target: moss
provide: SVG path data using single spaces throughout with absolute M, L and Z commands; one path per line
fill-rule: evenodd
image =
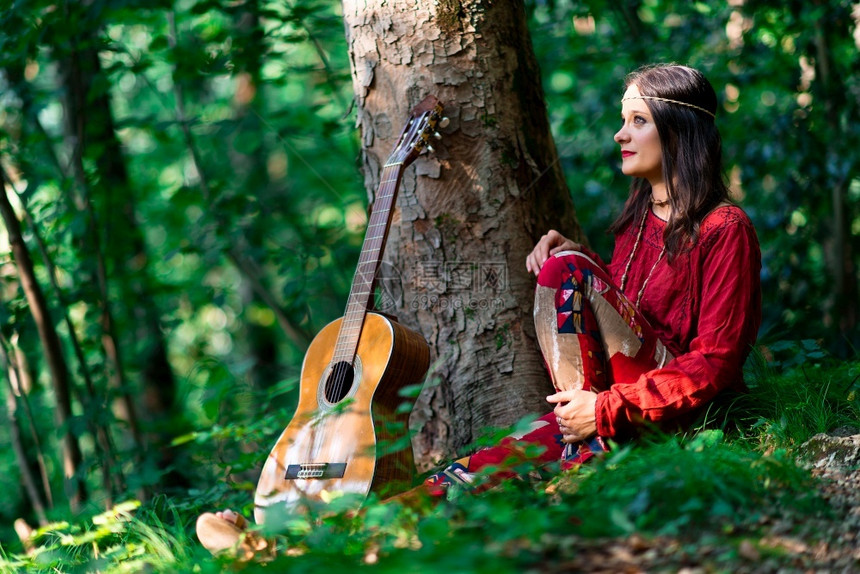
M 496 349 L 499 350 L 503 347 L 509 345 L 510 341 L 510 323 L 506 323 L 500 327 L 495 336 Z
M 461 31 L 461 25 L 460 20 L 466 16 L 466 15 L 461 3 L 457 0 L 438 0 L 438 9 L 436 14 L 440 29 L 447 34 L 453 34 Z
M 493 128 L 497 127 L 498 119 L 493 115 L 489 115 L 485 110 L 481 117 L 482 123 L 489 128 Z

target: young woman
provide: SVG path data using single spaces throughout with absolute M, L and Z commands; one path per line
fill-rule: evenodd
M 712 86 L 700 72 L 686 66 L 660 65 L 641 69 L 628 76 L 621 111 L 621 127 L 614 138 L 620 147 L 622 172 L 633 178 L 625 208 L 610 229 L 615 235 L 615 247 L 610 265 L 554 230 L 543 236 L 526 259 L 526 268 L 537 277 L 534 313 L 538 340 L 556 392 L 546 398 L 555 409 L 533 423 L 530 431 L 458 460 L 427 480 L 422 489 L 439 496 L 452 484 L 471 485 L 478 470 L 513 458 L 534 458 L 538 462 L 562 461 L 562 467 L 582 463 L 606 448 L 607 439 L 622 440 L 650 427 L 681 428 L 725 389 L 742 389 L 741 368 L 754 342 L 760 322 L 760 251 L 753 226 L 742 210 L 729 201 L 721 164 L 721 139 L 716 125 L 717 99 Z M 197 535 L 213 551 L 238 542 L 242 518 L 230 511 L 200 516 Z M 246 552 L 260 551 L 266 543 L 249 537 L 242 548 Z M 513 474 L 503 470 L 492 475 L 495 480 Z
M 538 461 L 561 460 L 564 467 L 583 462 L 606 448 L 606 439 L 623 440 L 647 428 L 682 429 L 724 389 L 743 389 L 741 369 L 760 328 L 760 251 L 754 228 L 744 212 L 730 202 L 722 171 L 720 135 L 716 125 L 717 97 L 708 80 L 697 70 L 679 65 L 658 65 L 640 69 L 628 77 L 621 110 L 621 127 L 614 138 L 620 147 L 622 173 L 633 178 L 625 208 L 609 230 L 615 233 L 615 245 L 610 265 L 552 229 L 542 237 L 526 259 L 526 268 L 537 276 L 534 315 L 539 344 L 557 393 L 546 398 L 555 410 L 535 421 L 530 431 L 459 460 L 424 483 L 436 495 L 451 485 L 473 483 L 475 471 L 514 457 L 526 457 L 529 445 L 541 445 Z

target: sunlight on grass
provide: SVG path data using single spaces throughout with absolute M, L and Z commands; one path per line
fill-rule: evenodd
M 683 541 L 687 537 L 743 538 L 786 511 L 798 516 L 820 516 L 825 510 L 809 471 L 796 465 L 792 450 L 817 432 L 827 432 L 841 425 L 860 427 L 858 404 L 860 365 L 851 362 L 831 363 L 810 344 L 800 356 L 792 349 L 791 364 L 780 363 L 778 345 L 768 361 L 760 353 L 746 365 L 750 392 L 710 412 L 703 429 L 684 437 L 657 435 L 618 447 L 587 466 L 559 474 L 557 466 L 539 467 L 519 462 L 515 469 L 524 479 L 507 481 L 481 494 L 462 492 L 446 501 L 418 496 L 399 502 L 383 502 L 372 496 L 357 513 L 351 502 L 336 498 L 330 504 L 308 503 L 303 513 L 284 518 L 283 527 L 264 530 L 280 552 L 268 562 L 236 562 L 230 556 L 212 557 L 200 546 L 193 533 L 193 522 L 200 510 L 228 506 L 251 512 L 250 493 L 215 481 L 209 489 L 189 491 L 186 498 L 159 496 L 144 506 L 132 500 L 80 523 L 56 522 L 37 531 L 30 554 L 10 552 L 10 546 L 0 547 L 0 572 L 216 572 L 238 570 L 250 572 L 312 572 L 357 569 L 399 573 L 430 565 L 436 570 L 451 567 L 463 572 L 518 572 L 573 558 L 587 540 L 623 539 L 628 536 L 667 537 Z M 265 417 L 244 427 L 240 424 L 195 435 L 189 442 L 209 449 L 213 443 L 254 434 L 276 422 Z M 491 433 L 495 440 L 511 429 Z

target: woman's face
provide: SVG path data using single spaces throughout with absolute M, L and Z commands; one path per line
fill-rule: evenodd
M 662 163 L 662 150 L 659 135 L 651 114 L 644 100 L 639 98 L 640 94 L 638 88 L 632 84 L 623 95 L 626 100 L 622 102 L 622 128 L 615 134 L 614 139 L 621 147 L 622 161 L 622 171 L 625 175 L 643 178 L 649 181 L 653 189 L 663 184 Z

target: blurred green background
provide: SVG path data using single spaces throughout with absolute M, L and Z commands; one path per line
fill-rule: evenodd
M 0 533 L 9 541 L 14 518 L 39 521 L 22 479 L 22 457 L 36 482 L 48 482 L 54 501 L 45 500 L 47 517 L 65 517 L 74 494 L 64 488 L 59 442 L 68 428 L 81 442 L 82 509 L 97 509 L 130 493 L 143 498 L 155 492 L 196 492 L 201 503 L 237 491 L 247 498 L 260 457 L 291 414 L 304 347 L 323 325 L 341 315 L 363 235 L 367 209 L 352 102 L 352 85 L 339 3 L 326 1 L 200 0 L 99 0 L 60 2 L 0 1 L 0 157 L 9 195 L 64 353 L 70 391 L 68 417 L 59 422 L 50 359 L 36 329 L 11 252 L 15 234 L 0 236 L 0 327 L 8 422 L 0 426 Z M 700 68 L 718 90 L 726 172 L 735 196 L 755 223 L 763 250 L 764 322 L 760 337 L 765 358 L 772 347 L 783 354 L 802 338 L 834 357 L 856 357 L 860 212 L 858 122 L 860 11 L 851 1 L 543 1 L 527 1 L 526 11 L 542 74 L 550 119 L 579 220 L 595 249 L 608 259 L 612 238 L 604 232 L 626 198 L 628 180 L 619 170 L 615 133 L 624 76 L 641 64 L 672 61 Z M 227 481 L 210 489 L 216 477 Z

